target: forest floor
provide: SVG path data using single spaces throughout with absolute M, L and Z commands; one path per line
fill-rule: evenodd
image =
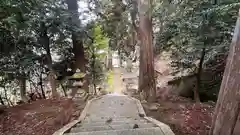
M 39 100 L 28 104 L 24 104 L 5 109 L 3 113 L 0 114 L 0 135 L 52 135 L 55 131 L 59 129 L 70 121 L 75 119 L 79 116 L 85 105 L 85 102 L 81 101 L 76 102 L 69 99 L 63 98 L 62 99 L 55 100 L 57 99 Z
M 196 103 L 190 99 L 178 96 L 175 92 L 173 92 L 172 88 L 167 85 L 167 82 L 172 78 L 174 77 L 170 75 L 171 69 L 169 65 L 169 61 L 162 59 L 156 59 L 155 64 L 155 69 L 159 72 L 163 74 L 159 75 L 158 76 L 157 83 L 158 87 L 157 92 L 157 103 L 158 107 L 154 110 L 150 109 L 151 104 L 147 103 L 143 104 L 143 106 L 147 115 L 148 116 L 152 117 L 164 123 L 169 125 L 175 134 L 176 135 L 208 135 L 208 132 L 211 126 L 212 118 L 214 111 L 214 103 Z
M 208 132 L 211 126 L 212 118 L 214 110 L 214 103 L 196 103 L 190 99 L 178 96 L 173 90 L 172 88 L 167 85 L 167 82 L 173 78 L 169 73 L 171 69 L 168 65 L 169 61 L 157 59 L 155 62 L 155 70 L 159 73 L 157 80 L 157 103 L 152 104 L 145 102 L 142 103 L 147 116 L 152 117 L 170 126 L 173 131 L 176 135 L 208 135 Z M 136 98 L 140 99 L 140 95 L 136 94 L 131 95 Z M 129 73 L 125 73 L 126 77 Z
M 154 118 L 170 126 L 173 131 L 176 135 L 208 135 L 208 132 L 211 126 L 213 112 L 214 110 L 214 106 L 212 105 L 207 104 L 203 103 L 194 103 L 187 99 L 175 96 L 171 96 L 170 98 L 166 99 L 162 99 L 159 97 L 157 102 L 158 108 L 154 110 L 150 108 L 151 104 L 147 103 L 142 104 L 146 113 L 146 115 Z
M 208 132 L 211 126 L 212 118 L 214 110 L 214 105 L 209 103 L 196 103 L 190 99 L 178 96 L 172 93 L 165 93 L 166 90 L 162 90 L 164 92 L 159 92 L 160 90 L 158 90 L 157 98 L 157 102 L 155 103 L 142 102 L 142 104 L 147 116 L 154 118 L 170 126 L 173 131 L 176 135 L 208 135 Z M 132 94 L 132 96 L 140 100 L 140 98 L 139 94 L 135 93 L 136 94 Z

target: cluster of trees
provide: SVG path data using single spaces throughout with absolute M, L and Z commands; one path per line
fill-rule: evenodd
M 238 11 L 240 4 L 239 0 L 160 0 L 156 1 L 148 0 L 128 0 L 124 1 L 118 0 L 93 0 L 85 1 L 86 6 L 88 6 L 88 16 L 95 16 L 86 22 L 81 19 L 77 0 L 2 0 L 0 3 L 0 86 L 1 90 L 0 97 L 0 102 L 3 104 L 7 103 L 11 104 L 11 100 L 8 100 L 8 93 L 16 95 L 19 90 L 22 101 L 27 101 L 26 92 L 27 87 L 39 94 L 39 97 L 45 98 L 48 93 L 45 81 L 49 81 L 52 97 L 59 97 L 59 87 L 62 87 L 63 92 L 66 96 L 66 78 L 74 74 L 78 69 L 85 74 L 84 78 L 85 82 L 83 88 L 88 92 L 89 85 L 93 85 L 95 89 L 97 84 L 104 80 L 104 66 L 108 69 L 112 69 L 112 51 L 118 51 L 120 58 L 131 57 L 131 53 L 135 50 L 135 46 L 140 46 L 139 85 L 139 91 L 144 93 L 146 101 L 156 101 L 156 84 L 154 76 L 154 53 L 159 54 L 164 51 L 171 52 L 172 61 L 171 65 L 174 69 L 174 75 L 185 72 L 188 74 L 180 74 L 180 76 L 190 76 L 195 78 L 194 84 L 192 88 L 194 94 L 194 98 L 198 103 L 201 99 L 201 93 L 209 93 L 217 98 L 218 92 L 222 83 L 212 129 L 210 134 L 216 134 L 220 133 L 226 135 L 233 133 L 234 128 L 239 112 L 239 86 L 236 84 L 238 80 L 239 26 L 239 21 L 236 25 L 235 36 L 232 31 L 238 16 Z M 229 118 L 227 123 L 228 125 L 226 130 L 217 124 L 222 122 Z M 230 43 L 234 35 L 229 56 L 229 62 L 226 62 Z M 224 103 L 228 104 L 228 109 L 224 108 Z M 231 97 L 235 97 L 234 101 Z
M 7 93 L 16 93 L 19 89 L 22 99 L 25 99 L 27 83 L 40 94 L 44 99 L 46 96 L 46 88 L 43 83 L 47 80 L 50 82 L 52 97 L 58 97 L 57 87 L 62 87 L 65 94 L 66 76 L 71 76 L 78 68 L 82 72 L 87 74 L 85 78 L 84 88 L 87 92 L 89 84 L 94 84 L 94 87 L 103 80 L 104 60 L 107 55 L 108 61 L 106 65 L 108 69 L 112 69 L 112 51 L 118 51 L 120 58 L 131 57 L 131 52 L 135 51 L 135 46 L 140 46 L 139 85 L 139 91 L 144 92 L 145 98 L 149 101 L 155 101 L 156 89 L 154 75 L 154 53 L 159 54 L 164 51 L 172 52 L 172 66 L 174 69 L 174 74 L 178 74 L 187 71 L 187 75 L 179 74 L 183 76 L 189 75 L 195 77 L 194 86 L 194 100 L 200 101 L 199 93 L 205 95 L 210 92 L 211 96 L 216 98 L 222 77 L 229 44 L 233 34 L 232 30 L 235 24 L 237 13 L 240 3 L 234 0 L 208 0 L 202 1 L 196 0 L 192 1 L 186 0 L 161 0 L 157 1 L 145 0 L 145 2 L 134 0 L 123 1 L 95 0 L 84 1 L 89 11 L 84 13 L 79 13 L 78 8 L 77 0 L 63 0 L 45 1 L 27 0 L 23 1 L 15 0 L 2 0 L 0 10 L 1 35 L 0 44 L 0 74 L 1 88 Z M 87 14 L 94 17 L 87 22 L 79 17 L 82 14 Z M 70 68 L 71 72 L 67 72 Z M 4 92 L 1 95 L 3 98 Z
M 159 20 L 160 28 L 156 35 L 156 39 L 159 44 L 156 44 L 160 51 L 167 50 L 172 52 L 172 67 L 175 67 L 176 74 L 177 73 L 187 70 L 187 75 L 193 76 L 196 80 L 193 88 L 194 94 L 194 98 L 197 102 L 200 101 L 199 93 L 206 93 L 210 91 L 213 96 L 213 94 L 218 98 L 211 129 L 209 133 L 211 135 L 227 135 L 238 134 L 236 125 L 239 125 L 239 114 L 240 110 L 239 103 L 239 84 L 238 80 L 239 76 L 239 59 L 240 51 L 239 53 L 240 41 L 240 25 L 239 21 L 240 17 L 239 11 L 240 5 L 239 1 L 231 0 L 197 1 L 199 0 L 190 1 L 186 0 L 178 1 L 174 0 L 170 2 L 164 2 L 159 6 L 164 6 L 160 12 L 161 16 Z
M 31 91 L 31 93 L 35 93 L 42 98 L 46 98 L 48 94 L 52 97 L 58 97 L 60 93 L 67 94 L 66 83 L 67 83 L 66 78 L 74 74 L 77 69 L 86 74 L 85 78 L 86 82 L 84 88 L 87 92 L 89 83 L 96 85 L 105 78 L 102 75 L 104 68 L 104 63 L 109 40 L 103 32 L 102 27 L 99 20 L 91 20 L 87 23 L 83 23 L 79 18 L 79 16 L 84 13 L 78 12 L 78 7 L 77 0 L 44 0 L 40 1 L 32 0 L 4 0 L 0 2 L 0 88 L 1 90 L 0 95 L 1 103 L 5 104 L 7 103 L 11 104 L 10 95 L 20 96 L 22 101 L 26 102 L 28 100 L 27 93 L 27 89 Z
M 139 91 L 145 92 L 145 98 L 149 101 L 154 101 L 156 97 L 156 89 L 154 77 L 153 58 L 153 52 L 158 53 L 165 51 L 172 52 L 172 67 L 175 69 L 174 74 L 180 74 L 180 76 L 190 76 L 195 78 L 192 89 L 195 101 L 199 102 L 201 99 L 198 93 L 208 93 L 210 90 L 210 96 L 214 95 L 218 100 L 213 121 L 212 127 L 210 131 L 210 135 L 232 135 L 237 124 L 239 115 L 239 86 L 238 82 L 239 74 L 239 67 L 238 62 L 240 41 L 239 40 L 239 20 L 240 16 L 238 14 L 240 6 L 240 2 L 235 0 L 161 0 L 154 3 L 150 0 L 138 1 L 132 0 L 123 2 L 117 2 L 118 7 L 122 7 L 117 14 L 114 12 L 115 17 L 122 19 L 117 21 L 111 20 L 108 15 L 104 20 L 113 25 L 122 28 L 128 25 L 128 33 L 123 33 L 115 27 L 114 32 L 121 36 L 115 36 L 114 41 L 118 48 L 125 46 L 140 44 Z M 97 3 L 101 10 L 105 9 L 104 3 Z M 227 57 L 231 40 L 232 42 L 227 62 Z M 111 7 L 116 7 L 114 1 Z M 125 34 L 131 38 L 124 38 Z M 126 13 L 129 19 L 125 20 Z M 106 14 L 98 14 L 103 17 Z M 122 51 L 129 51 L 126 48 Z M 182 74 L 183 71 L 187 74 Z M 236 26 L 236 19 L 238 21 Z M 232 30 L 236 27 L 234 32 Z M 129 39 L 133 41 L 128 42 Z M 116 37 L 121 37 L 120 39 Z
M 173 74 L 179 76 L 181 81 L 184 78 L 188 78 L 193 81 L 187 85 L 191 84 L 190 91 L 193 95 L 193 99 L 197 101 L 216 100 L 219 91 L 228 53 L 229 45 L 232 39 L 235 23 L 240 5 L 239 1 L 231 0 L 206 0 L 202 1 L 196 0 L 192 1 L 186 0 L 161 0 L 157 1 L 145 0 L 144 2 L 135 0 L 121 1 L 104 1 L 90 1 L 96 6 L 91 10 L 103 20 L 103 27 L 108 36 L 113 43 L 112 50 L 116 50 L 119 49 L 121 54 L 129 56 L 130 52 L 134 51 L 134 46 L 140 46 L 140 55 L 139 59 L 140 63 L 139 68 L 139 92 L 144 92 L 145 98 L 149 101 L 153 101 L 157 98 L 155 96 L 156 89 L 155 87 L 153 58 L 154 54 L 160 54 L 165 51 L 171 53 L 172 66 L 174 70 Z
M 174 1 L 163 1 L 161 4 L 157 5 L 156 16 L 156 27 L 160 29 L 156 33 L 156 52 L 160 53 L 163 51 L 168 51 L 172 53 L 171 57 L 172 61 L 171 65 L 174 70 L 173 74 L 180 76 L 180 79 L 176 78 L 177 82 L 182 78 L 191 80 L 192 82 L 186 85 L 191 84 L 190 91 L 194 90 L 194 94 L 193 98 L 197 101 L 203 100 L 216 100 L 220 86 L 226 62 L 229 46 L 231 42 L 235 25 L 235 23 L 240 5 L 239 1 L 233 0 L 208 0 L 200 1 L 196 0 L 192 1 L 186 0 L 178 1 L 172 0 Z
M 112 50 L 118 52 L 122 59 L 125 56 L 130 57 L 131 52 L 133 52 L 136 44 L 140 41 L 142 51 L 140 56 L 141 62 L 140 71 L 141 69 L 140 82 L 147 83 L 140 86 L 141 91 L 145 91 L 147 100 L 155 100 L 155 85 L 153 64 L 152 31 L 152 3 L 143 3 L 135 1 L 110 1 L 106 0 L 100 1 L 84 1 L 88 8 L 89 16 L 96 16 L 85 24 L 79 16 L 77 0 L 63 0 L 45 1 L 27 0 L 23 1 L 17 0 L 3 0 L 0 7 L 1 15 L 0 21 L 1 25 L 0 53 L 1 71 L 1 87 L 4 91 L 1 95 L 12 93 L 14 96 L 20 90 L 21 100 L 27 101 L 26 92 L 28 85 L 38 93 L 40 97 L 46 98 L 46 94 L 48 94 L 47 88 L 44 82 L 49 81 L 52 97 L 59 97 L 58 87 L 62 87 L 64 93 L 66 96 L 66 88 L 64 88 L 65 81 L 67 76 L 71 76 L 77 69 L 86 74 L 84 78 L 85 82 L 83 87 L 87 92 L 90 84 L 94 84 L 94 88 L 102 79 L 104 66 L 102 62 L 107 55 L 108 61 L 107 63 L 108 69 L 112 69 Z M 138 12 L 141 13 L 138 18 Z M 148 92 L 149 88 L 151 92 Z

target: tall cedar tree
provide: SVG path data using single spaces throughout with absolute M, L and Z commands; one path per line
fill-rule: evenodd
M 224 73 L 222 82 L 218 98 L 217 103 L 215 110 L 215 114 L 213 118 L 213 121 L 212 126 L 210 131 L 210 135 L 230 135 L 234 134 L 234 129 L 237 123 L 239 123 L 238 119 L 240 110 L 240 87 L 239 83 L 240 77 L 239 70 L 240 66 L 239 65 L 240 61 L 239 56 L 240 58 L 240 13 L 239 11 L 238 19 L 236 25 L 235 30 L 230 49 L 226 66 Z

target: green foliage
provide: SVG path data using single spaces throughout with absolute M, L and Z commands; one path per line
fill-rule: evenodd
M 109 46 L 112 49 L 110 50 L 115 50 L 124 49 L 121 45 L 120 47 L 120 43 L 125 37 L 129 36 L 128 30 L 130 29 L 131 25 L 129 22 L 128 13 L 129 13 L 127 9 L 128 9 L 128 5 L 122 2 L 124 1 L 112 0 L 114 1 L 108 0 L 105 0 L 101 1 L 91 1 L 95 6 L 93 10 L 100 18 L 99 21 L 100 26 L 101 24 L 102 29 L 110 39 Z
M 113 71 L 109 70 L 107 73 L 106 78 L 107 86 L 108 86 L 106 91 L 111 92 L 113 92 Z
M 66 1 L 62 0 L 1 0 L 0 6 L 0 85 L 7 85 L 17 82 L 19 76 L 26 74 L 28 80 L 34 83 L 38 89 L 41 75 L 45 80 L 49 70 L 47 51 L 49 50 L 52 57 L 52 65 L 57 75 L 62 75 L 66 72 L 68 68 L 72 69 L 74 64 L 71 36 L 73 31 L 79 33 L 78 37 L 84 42 L 85 55 L 88 62 L 87 66 L 89 79 L 90 83 L 98 85 L 105 79 L 105 62 L 108 50 L 118 50 L 124 55 L 129 55 L 134 45 L 134 29 L 130 17 L 130 13 L 137 13 L 132 6 L 132 0 L 126 1 L 125 2 L 116 0 L 89 1 L 89 7 L 92 14 L 97 14 L 97 19 L 84 24 L 74 23 L 73 15 L 68 11 Z M 196 70 L 201 53 L 202 48 L 206 47 L 206 55 L 204 59 L 204 70 L 210 70 L 209 67 L 213 67 L 217 58 L 221 54 L 226 55 L 227 50 L 231 40 L 232 34 L 240 4 L 239 0 L 222 0 L 216 4 L 209 0 L 173 0 L 170 2 L 167 0 L 160 0 L 154 2 L 153 16 L 155 48 L 159 54 L 162 51 L 168 51 L 172 52 L 173 65 L 176 73 L 189 70 L 189 74 L 196 73 Z M 107 74 L 107 81 L 111 86 L 112 82 L 112 71 Z M 138 25 L 138 17 L 136 16 L 136 24 Z M 220 63 L 224 60 L 220 60 L 216 63 Z
M 171 65 L 174 69 L 174 74 L 179 73 L 184 76 L 188 75 L 197 74 L 199 63 L 202 53 L 202 49 L 205 48 L 206 50 L 205 52 L 206 54 L 204 58 L 202 75 L 201 84 L 201 89 L 200 93 L 207 94 L 211 96 L 216 96 L 216 92 L 220 85 L 223 71 L 224 69 L 226 57 L 222 57 L 222 59 L 217 59 L 217 57 L 222 56 L 226 56 L 228 51 L 229 46 L 231 42 L 233 31 L 240 6 L 239 1 L 232 1 L 234 0 L 226 1 L 222 1 L 216 4 L 211 1 L 205 0 L 201 1 L 197 0 L 188 1 L 190 0 L 175 1 L 169 2 L 163 0 L 156 5 L 154 12 L 154 16 L 158 17 L 157 21 L 158 23 L 159 31 L 156 31 L 156 47 L 158 53 L 164 51 L 168 51 L 172 53 L 172 57 L 173 61 Z M 217 78 L 219 79 L 212 79 Z
M 38 0 L 40 1 L 32 0 L 4 0 L 0 2 L 0 77 L 7 81 L 7 83 L 0 82 L 1 84 L 8 85 L 12 83 L 17 83 L 19 78 L 22 74 L 26 74 L 28 81 L 34 85 L 36 90 L 41 88 L 39 85 L 41 80 L 40 77 L 42 75 L 44 80 L 47 74 L 48 74 L 49 68 L 47 64 L 48 59 L 47 54 L 47 49 L 49 49 L 53 59 L 52 65 L 60 63 L 64 63 L 64 66 L 60 65 L 62 69 L 56 70 L 56 74 L 60 74 L 59 71 L 66 72 L 67 68 L 72 68 L 71 64 L 72 58 L 72 48 L 71 41 L 69 41 L 71 34 L 71 29 L 80 30 L 79 27 L 70 27 L 71 25 L 69 18 L 70 15 L 65 4 L 65 0 Z M 69 63 L 65 65 L 64 61 L 68 61 Z M 49 42 L 48 46 L 45 44 Z M 45 35 L 43 34 L 45 31 Z
M 102 29 L 101 25 L 97 24 L 96 23 L 93 29 L 93 39 L 94 37 L 93 47 L 97 50 L 95 51 L 100 50 L 107 51 L 108 47 L 108 44 L 109 40 L 103 32 Z M 98 53 L 101 54 L 101 53 L 102 52 Z
M 85 42 L 87 47 L 86 50 L 87 57 L 89 61 L 88 71 L 90 76 L 89 79 L 89 80 L 91 83 L 92 84 L 98 85 L 104 80 L 105 74 L 104 68 L 105 64 L 105 59 L 107 55 L 109 38 L 106 36 L 102 29 L 102 27 L 98 22 L 95 22 L 91 23 L 87 26 L 88 36 L 91 36 Z
M 159 15 L 159 20 L 162 24 L 159 32 L 156 33 L 156 37 L 157 47 L 160 51 L 168 50 L 172 51 L 173 57 L 176 61 L 172 65 L 177 68 L 175 69 L 180 71 L 189 68 L 194 69 L 191 71 L 195 72 L 197 61 L 200 57 L 202 48 L 206 46 L 207 52 L 205 59 L 207 61 L 213 58 L 220 52 L 225 52 L 229 45 L 231 40 L 233 28 L 235 24 L 236 18 L 240 4 L 239 2 L 234 2 L 222 3 L 218 5 L 213 5 L 211 1 L 197 1 L 199 0 L 191 1 L 186 0 L 179 2 L 177 1 L 169 4 L 164 1 L 159 7 L 156 7 L 164 12 L 157 12 L 154 14 Z

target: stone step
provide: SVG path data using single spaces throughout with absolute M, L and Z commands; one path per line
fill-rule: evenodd
M 94 117 L 92 116 L 90 117 L 88 119 L 88 117 L 84 119 L 84 122 L 94 122 L 105 121 L 109 120 L 114 121 L 128 121 L 139 120 L 142 121 L 140 120 L 144 121 L 148 121 L 144 119 L 139 117 L 134 118 L 128 117 L 119 117 L 121 116 L 115 117 L 96 117 L 98 116 Z
M 150 123 L 146 120 L 130 120 L 126 121 L 110 121 L 112 122 L 104 121 L 99 121 L 87 122 L 83 121 L 83 122 L 76 125 L 77 126 L 83 126 L 83 125 L 88 127 L 91 126 L 100 126 L 108 124 L 109 125 L 117 125 L 130 124 L 145 123 Z
M 85 126 L 80 127 L 76 127 L 71 129 L 71 132 L 75 133 L 78 132 L 96 131 L 109 130 L 119 130 L 128 129 L 143 128 L 148 128 L 155 127 L 155 125 L 151 123 L 137 123 L 135 124 L 131 123 L 133 124 L 129 124 L 115 125 L 107 125 L 107 124 L 99 126 L 88 126 L 88 127 L 84 125 Z
M 160 128 L 156 127 L 151 127 L 153 128 L 142 128 L 132 129 L 116 130 L 112 130 L 96 131 L 86 132 L 70 133 L 72 132 L 63 134 L 66 135 L 164 135 L 164 134 Z

